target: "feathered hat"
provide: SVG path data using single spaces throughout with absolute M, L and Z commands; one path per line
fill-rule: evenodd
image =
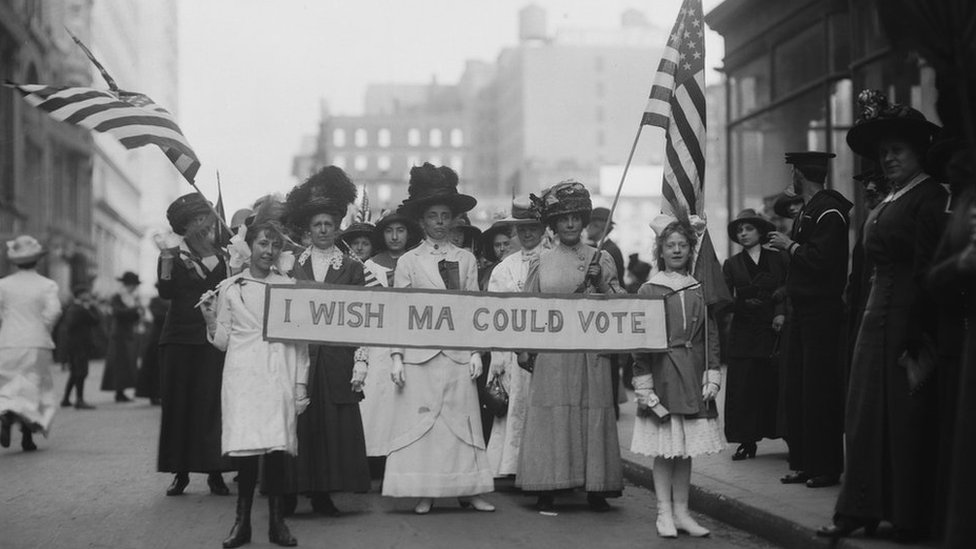
M 568 179 L 554 185 L 543 191 L 541 198 L 530 194 L 530 199 L 535 209 L 540 212 L 540 216 L 543 222 L 547 223 L 554 218 L 560 215 L 572 213 L 584 213 L 588 214 L 592 212 L 592 204 L 589 192 L 583 184 L 573 179 Z
M 311 217 L 317 214 L 326 213 L 335 216 L 337 224 L 344 218 L 348 210 L 349 205 L 356 201 L 357 193 L 356 187 L 343 170 L 335 166 L 328 166 L 309 177 L 305 182 L 293 188 L 288 194 L 285 201 L 285 220 L 292 228 L 300 233 L 304 233 L 308 228 L 308 223 Z
M 452 169 L 446 166 L 436 167 L 429 163 L 425 163 L 421 166 L 411 168 L 408 192 L 408 198 L 404 200 L 398 209 L 399 212 L 418 218 L 428 206 L 439 204 L 448 205 L 455 215 L 469 211 L 477 204 L 477 200 L 473 197 L 458 192 L 458 176 Z
M 899 137 L 929 146 L 942 128 L 927 120 L 921 112 L 908 106 L 889 102 L 887 97 L 879 90 L 862 90 L 857 99 L 862 111 L 855 124 L 848 132 L 846 139 L 849 146 L 856 154 L 867 158 L 876 159 L 878 155 L 878 145 L 882 138 Z

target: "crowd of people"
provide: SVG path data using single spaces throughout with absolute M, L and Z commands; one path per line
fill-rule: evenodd
M 148 315 L 134 296 L 141 280 L 127 272 L 107 311 L 98 310 L 87 287 L 78 287 L 62 317 L 56 284 L 35 272 L 45 250 L 29 235 L 9 242 L 7 255 L 18 271 L 0 281 L 0 444 L 9 446 L 12 426 L 20 425 L 25 451 L 36 448 L 31 434 L 47 432 L 57 405 L 50 371 L 54 332 L 71 371 L 63 403 L 86 409 L 83 389 L 92 347 L 90 333 L 108 315 L 110 326 L 102 387 L 124 403 L 129 386 L 162 405 L 157 470 L 174 475 L 166 495 L 182 495 L 193 473 L 205 473 L 211 494 L 228 495 L 222 473 L 237 472 L 236 519 L 223 547 L 238 547 L 252 540 L 251 511 L 257 486 L 269 497 L 269 541 L 286 547 L 298 544 L 284 520 L 308 497 L 313 513 L 339 515 L 331 493 L 368 491 L 378 477 L 384 497 L 413 498 L 417 515 L 430 513 L 437 498 L 455 498 L 462 508 L 491 513 L 495 480 L 507 476 L 547 514 L 569 491 L 584 491 L 591 510 L 605 512 L 624 489 L 617 419 L 623 384 L 633 388 L 638 406 L 631 451 L 652 457 L 657 506 L 656 529 L 662 537 L 709 535 L 688 512 L 692 460 L 738 443 L 731 460 L 754 459 L 762 439 L 785 438 L 790 452 L 783 482 L 814 489 L 841 484 L 834 522 L 818 532 L 837 539 L 888 521 L 901 541 L 953 535 L 967 526 L 955 521 L 965 507 L 967 467 L 974 418 L 972 329 L 976 267 L 976 208 L 972 160 L 958 143 L 938 143 L 938 127 L 912 108 L 889 104 L 878 93 L 863 93 L 865 112 L 847 135 L 848 146 L 871 168 L 860 174 L 867 220 L 851 231 L 852 200 L 825 186 L 833 154 L 814 151 L 786 153 L 792 184 L 772 206 L 774 217 L 747 208 L 726 226 L 738 249 L 722 268 L 731 303 L 715 302 L 694 274 L 702 226 L 663 215 L 650 222 L 656 236 L 652 266 L 633 254 L 628 264 L 608 235 L 613 228 L 608 208 L 594 208 L 586 186 L 569 179 L 512 204 L 511 213 L 482 232 L 466 218 L 478 200 L 459 191 L 458 175 L 448 167 L 425 164 L 411 169 L 407 199 L 373 224 L 365 211 L 343 230 L 342 223 L 357 198 L 357 187 L 340 167 L 326 166 L 280 199 L 270 195 L 232 217 L 227 240 L 210 204 L 197 192 L 178 198 L 166 211 L 174 235 L 159 239 L 158 298 L 149 308 L 159 322 L 137 373 L 134 325 Z M 465 350 L 404 347 L 358 347 L 265 341 L 263 334 L 266 285 L 299 283 L 349 286 L 540 294 L 636 294 L 664 300 L 668 349 L 631 355 Z M 722 364 L 727 365 L 723 431 L 716 399 L 723 386 Z

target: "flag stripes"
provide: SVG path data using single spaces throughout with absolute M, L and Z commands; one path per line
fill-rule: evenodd
M 149 145 L 155 145 L 161 148 L 177 170 L 192 184 L 201 165 L 171 113 L 160 107 L 145 95 L 117 90 L 102 90 L 79 87 L 62 87 L 39 85 L 21 85 L 9 84 L 21 92 L 28 103 L 48 113 L 55 119 L 114 136 L 127 150 Z

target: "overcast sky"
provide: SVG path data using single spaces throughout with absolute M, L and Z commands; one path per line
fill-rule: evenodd
M 456 83 L 468 58 L 494 61 L 502 48 L 517 44 L 517 13 L 529 0 L 180 0 L 180 116 L 182 128 L 204 164 L 198 177 L 203 192 L 216 198 L 214 170 L 220 171 L 228 214 L 267 192 L 288 190 L 293 184 L 290 161 L 299 148 L 303 136 L 316 132 L 321 100 L 327 101 L 333 114 L 360 114 L 365 87 L 370 83 L 425 83 L 435 76 L 440 83 Z M 560 28 L 619 28 L 620 14 L 629 7 L 643 11 L 654 24 L 670 30 L 682 0 L 535 0 L 547 10 L 549 34 Z M 708 67 L 720 66 L 724 48 L 720 35 L 708 33 L 706 55 Z M 722 0 L 703 0 L 706 12 Z

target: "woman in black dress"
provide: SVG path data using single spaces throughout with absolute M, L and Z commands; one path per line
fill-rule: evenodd
M 101 391 L 115 391 L 115 402 L 131 402 L 131 398 L 125 394 L 125 390 L 135 386 L 137 371 L 138 350 L 135 330 L 143 315 L 143 309 L 138 300 L 136 292 L 141 282 L 137 274 L 126 271 L 118 280 L 123 286 L 122 291 L 112 296 L 109 302 L 110 310 L 110 318 L 109 339 L 101 387 Z
M 736 461 L 755 457 L 759 439 L 778 437 L 777 418 L 779 375 L 779 361 L 773 359 L 785 319 L 784 286 L 789 262 L 783 253 L 761 247 L 763 238 L 775 228 L 771 222 L 761 217 L 752 208 L 742 211 L 728 226 L 729 238 L 742 246 L 743 250 L 727 260 L 723 267 L 726 283 L 734 299 L 729 340 L 726 352 L 728 361 L 727 390 L 725 405 L 725 432 L 727 441 L 740 444 L 732 458 Z
M 923 284 L 945 224 L 948 194 L 942 185 L 923 171 L 922 159 L 939 127 L 927 121 L 919 111 L 899 105 L 890 105 L 880 92 L 864 91 L 858 98 L 866 111 L 848 133 L 847 142 L 854 152 L 879 163 L 891 185 L 891 194 L 868 216 L 863 237 L 865 261 L 873 265 L 873 279 L 854 349 L 849 382 L 845 424 L 847 459 L 843 485 L 836 507 L 834 523 L 820 530 L 820 536 L 844 537 L 863 527 L 871 535 L 881 520 L 893 523 L 896 537 L 909 542 L 928 535 L 934 502 L 935 458 L 937 453 L 936 390 L 931 378 L 932 342 L 936 340 L 937 315 L 934 299 Z
M 161 377 L 160 395 L 162 408 L 158 454 L 158 472 L 174 473 L 173 481 L 166 493 L 170 496 L 181 495 L 188 484 L 190 472 L 206 473 L 211 494 L 224 496 L 229 493 L 220 472 L 232 470 L 231 461 L 221 456 L 221 409 L 220 396 L 224 354 L 208 342 L 205 319 L 197 306 L 203 294 L 216 288 L 217 284 L 227 277 L 227 267 L 215 244 L 215 218 L 200 193 L 190 193 L 179 198 L 167 208 L 167 217 L 174 232 L 183 238 L 167 244 L 158 241 L 161 252 L 158 265 L 160 298 L 170 300 L 171 306 L 165 320 L 159 342 Z

